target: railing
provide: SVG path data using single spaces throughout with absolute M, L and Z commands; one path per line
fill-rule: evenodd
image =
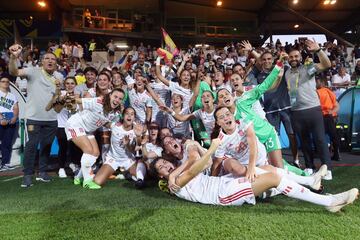
M 123 32 L 145 32 L 158 33 L 160 28 L 161 27 L 155 24 L 150 24 L 143 22 L 132 20 L 117 18 L 112 18 L 100 16 L 88 16 L 77 14 L 64 14 L 63 19 L 63 27 L 68 28 L 92 29 L 111 30 L 115 30 Z M 168 32 L 172 35 L 183 36 L 194 36 L 217 37 L 224 38 L 231 37 L 235 37 L 252 34 L 250 32 L 244 31 L 235 27 L 223 26 L 208 26 L 203 23 L 197 24 L 182 24 L 168 23 L 165 27 Z
M 90 29 L 101 29 L 105 30 L 106 29 L 108 30 L 115 29 L 126 32 L 130 32 L 134 30 L 135 24 L 134 23 L 126 19 L 114 18 L 105 17 L 101 16 L 89 16 L 74 14 L 68 15 L 70 14 L 65 14 L 63 17 L 63 27 L 72 27 Z

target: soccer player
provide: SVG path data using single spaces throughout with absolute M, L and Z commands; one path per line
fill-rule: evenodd
M 175 119 L 182 122 L 186 122 L 191 120 L 194 119 L 200 119 L 202 122 L 205 128 L 207 135 L 207 136 L 211 136 L 215 123 L 214 114 L 215 108 L 214 101 L 214 96 L 212 92 L 210 91 L 204 91 L 201 97 L 201 99 L 203 107 L 189 114 L 183 114 L 178 111 L 178 112 L 175 111 L 167 107 L 161 107 L 161 109 L 172 115 Z M 210 141 L 210 139 L 202 139 L 205 141 Z
M 314 193 L 292 180 L 273 172 L 259 169 L 261 173 L 252 183 L 245 178 L 236 178 L 224 176 L 222 177 L 213 177 L 205 175 L 201 172 L 211 163 L 211 157 L 214 153 L 222 141 L 218 138 L 213 140 L 209 150 L 198 160 L 194 159 L 190 157 L 187 161 L 187 166 L 180 165 L 179 167 L 164 159 L 158 158 L 152 162 L 152 170 L 161 178 L 168 179 L 175 176 L 175 184 L 181 188 L 177 191 L 171 192 L 178 197 L 189 201 L 215 205 L 241 205 L 245 203 L 252 204 L 256 203 L 255 197 L 260 196 L 267 190 L 271 188 L 275 188 L 280 192 L 289 197 L 313 203 L 318 205 L 325 206 L 328 211 L 333 212 L 337 212 L 345 206 L 354 202 L 359 194 L 359 190 L 355 188 L 345 192 L 334 195 L 322 195 Z
M 214 155 L 215 156 L 212 168 L 212 176 L 225 175 L 230 173 L 236 176 L 245 176 L 251 183 L 257 177 L 256 166 L 261 167 L 268 164 L 266 150 L 263 144 L 261 144 L 255 134 L 252 123 L 241 120 L 235 121 L 233 114 L 225 107 L 220 107 L 215 111 L 216 127 L 220 127 L 221 129 L 219 136 L 222 142 L 216 151 Z M 327 172 L 326 164 L 319 169 L 319 171 L 313 175 L 313 179 L 297 175 L 280 168 L 274 168 L 278 174 L 286 175 L 287 177 L 296 181 L 299 183 L 311 186 L 312 189 L 317 190 L 321 189 L 321 179 Z
M 281 148 L 279 140 L 276 132 L 273 126 L 263 119 L 253 111 L 252 106 L 263 94 L 267 90 L 272 86 L 277 79 L 281 79 L 283 72 L 279 73 L 282 68 L 282 62 L 279 61 L 267 78 L 264 82 L 253 89 L 244 93 L 235 103 L 234 98 L 230 92 L 225 88 L 218 90 L 218 105 L 221 106 L 229 107 L 234 114 L 236 120 L 241 119 L 246 119 L 246 121 L 252 121 L 254 125 L 255 132 L 260 141 L 264 144 L 269 155 L 269 160 L 272 165 L 279 167 L 283 167 L 282 159 L 281 154 Z
M 124 115 L 122 123 L 113 123 L 111 127 L 112 134 L 111 137 L 111 145 L 110 150 L 106 156 L 104 163 L 94 178 L 94 182 L 89 185 L 89 189 L 100 189 L 102 184 L 103 186 L 107 180 L 118 168 L 122 168 L 129 172 L 133 176 L 135 176 L 139 181 L 143 182 L 145 176 L 146 170 L 144 163 L 140 161 L 136 162 L 134 153 L 137 145 L 137 139 L 141 138 L 144 132 L 144 126 L 140 123 L 135 123 L 135 118 L 136 114 L 134 108 L 129 107 L 124 110 Z
M 278 61 L 276 65 L 265 81 L 251 90 L 243 93 L 243 94 L 236 102 L 230 91 L 225 88 L 218 90 L 218 106 L 223 106 L 228 107 L 235 117 L 235 120 L 244 119 L 248 122 L 252 122 L 256 135 L 261 143 L 265 145 L 266 150 L 268 154 L 268 159 L 271 165 L 282 168 L 286 165 L 286 168 L 295 173 L 301 175 L 306 175 L 303 171 L 289 164 L 282 159 L 281 146 L 277 133 L 273 126 L 268 122 L 260 117 L 252 108 L 253 104 L 277 81 L 282 78 L 283 73 L 282 69 L 283 65 L 281 61 Z M 283 55 L 284 59 L 288 55 Z
M 83 175 L 84 178 L 83 187 L 87 188 L 91 188 L 93 184 L 91 172 L 91 168 L 100 154 L 98 145 L 93 134 L 95 130 L 103 126 L 109 127 L 112 120 L 115 116 L 115 112 L 120 112 L 121 104 L 125 94 L 122 89 L 114 89 L 102 99 L 102 97 L 96 98 L 88 98 L 76 99 L 76 103 L 78 104 L 81 111 L 70 117 L 65 126 L 65 130 L 68 140 L 72 140 L 76 146 L 78 146 L 83 152 L 81 159 L 81 169 L 78 174 L 74 179 L 74 184 L 80 184 L 80 180 Z

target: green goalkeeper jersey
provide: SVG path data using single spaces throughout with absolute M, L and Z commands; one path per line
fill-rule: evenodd
M 259 116 L 255 112 L 252 107 L 255 101 L 259 100 L 264 93 L 272 86 L 277 79 L 278 75 L 280 71 L 280 67 L 276 65 L 266 79 L 260 84 L 251 90 L 243 93 L 241 97 L 237 99 L 236 103 L 236 109 L 234 115 L 236 120 L 241 120 L 248 122 L 252 122 L 257 137 L 259 138 L 260 142 L 264 143 L 267 149 L 272 148 L 270 149 L 276 150 L 271 146 L 279 142 L 278 138 L 273 126 L 268 122 L 264 120 Z M 272 137 L 270 144 L 269 142 L 267 147 L 267 141 Z M 280 146 L 276 146 L 277 149 Z

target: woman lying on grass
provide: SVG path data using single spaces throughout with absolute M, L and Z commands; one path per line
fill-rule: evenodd
M 227 176 L 215 177 L 205 175 L 201 172 L 212 164 L 211 157 L 214 153 L 220 144 L 221 140 L 217 138 L 212 140 L 212 143 L 208 151 L 198 160 L 190 157 L 186 162 L 187 164 L 176 166 L 172 163 L 162 158 L 158 158 L 152 162 L 152 171 L 160 178 L 168 179 L 175 176 L 175 182 L 179 187 L 178 191 L 172 191 L 176 196 L 189 201 L 215 205 L 242 205 L 243 203 L 256 204 L 255 197 L 260 196 L 267 190 L 271 188 L 275 188 L 284 195 L 323 206 L 330 212 L 338 212 L 343 207 L 354 202 L 358 195 L 358 189 L 354 188 L 348 191 L 334 195 L 322 195 L 314 193 L 284 175 L 282 176 L 276 173 L 272 172 L 271 167 L 267 169 L 268 166 L 264 166 L 263 169 L 258 168 L 259 175 L 251 182 L 246 178 L 243 177 L 235 178 Z

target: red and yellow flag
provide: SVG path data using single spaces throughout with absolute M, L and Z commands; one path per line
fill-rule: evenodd
M 179 50 L 177 48 L 175 44 L 166 31 L 162 28 L 161 28 L 163 36 L 166 46 L 171 54 L 174 56 L 178 55 L 179 54 Z
M 167 62 L 171 61 L 174 56 L 173 54 L 166 50 L 162 48 L 158 48 L 157 50 L 157 54 L 165 60 L 165 62 Z

